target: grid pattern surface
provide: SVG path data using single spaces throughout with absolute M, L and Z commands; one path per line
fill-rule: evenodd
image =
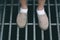
M 37 0 L 27 0 L 28 2 L 28 9 L 29 7 L 28 16 L 28 23 L 26 27 L 22 29 L 19 28 L 16 24 L 16 19 L 19 9 L 20 5 L 19 4 L 19 0 L 0 0 L 0 40 L 60 40 L 60 0 L 46 0 L 45 9 L 49 19 L 49 26 L 48 30 L 44 31 L 39 28 L 38 23 L 37 15 L 36 10 L 38 3 L 37 5 Z

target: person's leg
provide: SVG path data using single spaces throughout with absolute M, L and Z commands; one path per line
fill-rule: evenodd
M 27 1 L 25 0 L 20 0 L 21 5 L 20 10 L 17 16 L 17 24 L 20 28 L 24 28 L 27 22 L 27 11 L 28 13 Z
M 44 9 L 44 5 L 46 0 L 38 0 L 38 4 L 37 11 L 38 19 L 40 28 L 43 30 L 47 30 L 48 26 L 48 18 Z
M 27 1 L 25 0 L 20 0 L 21 6 L 23 8 L 27 8 Z
M 37 8 L 38 10 L 42 10 L 44 7 L 45 1 L 47 0 L 38 0 L 38 7 Z

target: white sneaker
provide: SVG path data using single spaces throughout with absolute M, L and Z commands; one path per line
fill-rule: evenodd
M 17 16 L 17 24 L 20 28 L 24 28 L 27 22 L 27 9 L 25 12 L 25 9 L 21 9 L 20 11 L 21 11 Z M 23 13 L 23 11 L 24 11 L 24 12 Z
M 42 15 L 38 15 L 38 19 L 39 25 L 42 30 L 47 30 L 48 28 L 48 18 L 46 14 Z
M 24 28 L 27 22 L 27 14 L 23 13 L 19 13 L 17 17 L 17 24 L 20 28 Z

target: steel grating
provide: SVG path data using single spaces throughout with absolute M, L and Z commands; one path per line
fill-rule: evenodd
M 28 23 L 25 28 L 22 29 L 17 26 L 16 23 L 16 17 L 18 13 L 20 7 L 19 0 L 1 0 L 0 3 L 0 40 L 60 40 L 60 0 L 46 0 L 45 9 L 49 19 L 49 26 L 48 30 L 44 31 L 39 28 L 38 23 L 37 15 L 36 10 L 38 3 L 37 5 L 37 0 L 27 0 L 28 2 L 28 9 L 29 7 L 28 16 Z

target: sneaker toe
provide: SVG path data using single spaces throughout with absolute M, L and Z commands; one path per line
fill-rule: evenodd
M 47 15 L 40 15 L 38 16 L 39 24 L 40 28 L 44 30 L 47 30 L 48 28 L 48 19 Z
M 20 28 L 24 28 L 26 24 L 27 20 L 27 14 L 21 13 L 19 13 L 17 17 L 17 24 Z

